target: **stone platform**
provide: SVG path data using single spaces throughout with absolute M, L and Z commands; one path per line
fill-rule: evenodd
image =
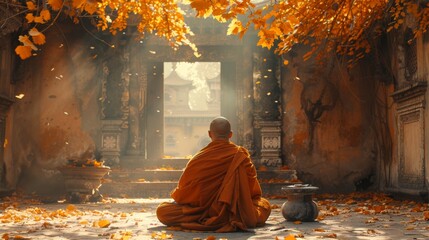
M 162 198 L 169 197 L 170 192 L 176 187 L 179 179 L 189 159 L 171 158 L 173 159 L 164 159 L 157 161 L 147 161 L 142 164 L 137 162 L 131 158 L 123 160 L 120 167 L 113 167 L 110 175 L 106 177 L 103 184 L 100 188 L 100 193 L 104 196 L 113 197 L 152 198 Z M 263 171 L 258 171 L 258 178 L 261 184 L 264 196 L 276 196 L 283 195 L 281 188 L 286 185 L 294 184 L 296 179 L 296 172 L 293 170 L 265 170 Z

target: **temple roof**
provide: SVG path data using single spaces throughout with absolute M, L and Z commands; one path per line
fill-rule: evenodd
M 186 80 L 180 77 L 174 69 L 164 80 L 164 84 L 166 85 L 175 86 L 183 86 L 192 85 L 192 81 L 188 80 Z

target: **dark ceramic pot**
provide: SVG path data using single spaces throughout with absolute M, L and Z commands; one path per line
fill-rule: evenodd
M 287 201 L 283 204 L 281 208 L 283 217 L 289 221 L 298 221 L 309 222 L 313 221 L 317 218 L 319 210 L 316 203 L 312 199 L 312 195 L 319 189 L 316 187 L 307 185 L 299 184 L 285 187 L 281 189 L 286 193 Z

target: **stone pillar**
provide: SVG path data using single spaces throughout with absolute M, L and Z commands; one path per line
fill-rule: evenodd
M 4 144 L 5 140 L 6 122 L 6 118 L 9 108 L 13 102 L 12 100 L 5 96 L 1 95 L 0 96 L 0 159 L 0 194 L 2 189 L 6 188 L 6 178 L 5 180 L 6 175 L 6 171 L 4 161 Z
M 269 167 L 275 168 L 282 165 L 281 156 L 281 124 L 280 97 L 281 93 L 280 80 L 280 68 L 278 62 L 278 60 L 273 53 L 265 49 L 259 49 L 254 55 L 254 98 L 255 100 L 254 117 L 256 132 L 260 133 L 254 136 L 260 139 L 256 144 L 259 145 L 259 149 L 260 164 Z
M 120 137 L 122 130 L 121 125 L 122 127 L 123 120 L 102 120 L 102 124 L 101 151 L 102 159 L 106 164 L 110 166 L 119 164 L 120 150 Z
M 120 137 L 123 129 L 129 129 L 129 100 L 130 96 L 129 89 L 130 78 L 129 65 L 129 50 L 125 46 L 124 41 L 120 39 L 115 39 L 118 43 L 119 48 L 111 49 L 106 54 L 103 63 L 101 87 L 101 120 L 102 124 L 101 135 L 101 150 L 102 160 L 104 160 L 107 165 L 118 165 L 120 160 L 119 158 L 121 150 Z
M 130 64 L 129 62 L 130 70 L 129 95 L 129 116 L 128 123 L 129 121 L 128 136 L 126 150 L 126 154 L 136 156 L 144 155 L 145 151 L 144 147 L 145 143 L 144 134 L 144 114 L 143 110 L 146 104 L 147 86 L 147 66 L 142 62 L 142 58 L 138 49 L 139 45 L 132 44 L 130 52 Z
M 259 123 L 260 127 L 262 141 L 261 142 L 261 164 L 268 167 L 278 167 L 282 165 L 281 156 L 281 121 L 262 121 Z

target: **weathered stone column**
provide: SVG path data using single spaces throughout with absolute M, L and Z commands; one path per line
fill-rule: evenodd
M 129 65 L 129 55 L 126 50 L 122 46 L 105 55 L 105 60 L 103 63 L 101 99 L 101 116 L 102 120 L 101 139 L 101 151 L 102 159 L 110 166 L 119 164 L 120 158 L 119 158 L 121 150 L 120 137 L 123 128 L 128 128 L 129 106 Z
M 126 154 L 135 156 L 144 155 L 145 151 L 144 146 L 145 145 L 143 120 L 145 116 L 143 112 L 146 103 L 147 87 L 147 66 L 142 62 L 141 51 L 137 49 L 139 45 L 135 44 L 131 44 L 130 49 L 130 60 L 129 64 L 130 68 L 129 97 L 129 116 L 128 123 L 129 121 L 128 136 L 126 150 Z
M 5 96 L 1 95 L 0 96 L 0 147 L 0 195 L 2 190 L 2 189 L 6 189 L 6 169 L 4 169 L 5 164 L 4 163 L 4 147 L 5 137 L 6 123 L 6 119 L 7 113 L 9 109 L 13 102 L 12 100 Z
M 260 49 L 254 53 L 254 90 L 255 108 L 254 113 L 255 127 L 259 132 L 260 143 L 256 143 L 260 146 L 259 152 L 260 160 L 260 164 L 269 167 L 278 167 L 282 165 L 281 156 L 281 123 L 280 119 L 281 115 L 280 108 L 280 97 L 281 93 L 280 82 L 280 69 L 278 63 L 278 61 L 273 53 L 265 49 Z

